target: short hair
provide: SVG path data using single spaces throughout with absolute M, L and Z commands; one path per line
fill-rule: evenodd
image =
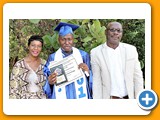
M 119 24 L 122 28 L 123 30 L 122 24 L 120 22 L 114 21 L 113 22 L 109 22 L 107 26 L 107 29 L 109 29 L 112 24 Z
M 43 41 L 42 36 L 36 35 L 32 35 L 28 40 L 28 47 L 30 45 L 32 41 L 37 40 L 35 41 L 40 41 L 42 44 L 43 47 Z

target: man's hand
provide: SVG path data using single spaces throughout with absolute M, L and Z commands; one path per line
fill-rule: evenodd
M 52 85 L 56 83 L 57 78 L 57 74 L 58 73 L 54 72 L 48 77 L 49 84 Z
M 89 75 L 89 69 L 87 65 L 88 64 L 82 63 L 81 62 L 78 66 L 79 70 L 80 68 L 86 73 L 84 74 L 88 73 L 87 78 Z

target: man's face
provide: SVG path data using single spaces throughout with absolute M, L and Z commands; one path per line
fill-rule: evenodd
M 59 43 L 61 47 L 65 52 L 70 53 L 72 49 L 74 38 L 73 40 L 73 35 L 72 34 L 68 34 L 65 36 L 59 36 L 59 40 L 58 38 L 59 42 Z
M 107 30 L 107 37 L 108 43 L 114 45 L 118 45 L 122 37 L 123 32 L 122 25 L 118 23 L 111 23 Z

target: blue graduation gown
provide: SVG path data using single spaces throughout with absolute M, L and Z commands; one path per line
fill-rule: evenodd
M 84 51 L 80 50 L 79 50 L 83 60 L 83 63 L 87 64 L 87 65 L 89 68 L 90 72 L 90 76 L 88 77 L 86 77 L 87 83 L 86 81 L 87 85 L 86 88 L 87 86 L 88 99 L 92 99 L 92 75 L 90 63 L 90 58 L 89 54 Z M 56 97 L 54 89 L 54 85 L 50 85 L 48 81 L 48 79 L 46 81 L 46 82 L 43 88 L 45 93 L 49 99 L 56 99 Z M 76 99 L 76 94 L 74 82 L 70 84 L 65 86 L 67 99 Z M 49 55 L 48 59 L 44 67 L 44 73 L 46 77 L 46 78 L 49 78 L 47 77 L 51 74 L 49 68 L 48 68 L 50 61 L 54 61 L 55 57 L 55 53 L 54 53 L 50 55 Z M 63 58 L 67 57 L 68 56 L 63 56 Z

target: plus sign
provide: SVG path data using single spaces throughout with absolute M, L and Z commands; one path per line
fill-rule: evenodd
M 139 92 L 137 101 L 139 106 L 143 109 L 146 110 L 150 110 L 156 106 L 158 100 L 157 95 L 153 90 L 147 90 L 146 89 L 142 90 L 141 92 Z
M 141 101 L 146 101 L 146 105 L 148 105 L 150 100 L 151 101 L 154 99 L 150 98 L 149 99 L 149 94 L 146 94 L 146 97 L 141 99 L 143 100 Z

